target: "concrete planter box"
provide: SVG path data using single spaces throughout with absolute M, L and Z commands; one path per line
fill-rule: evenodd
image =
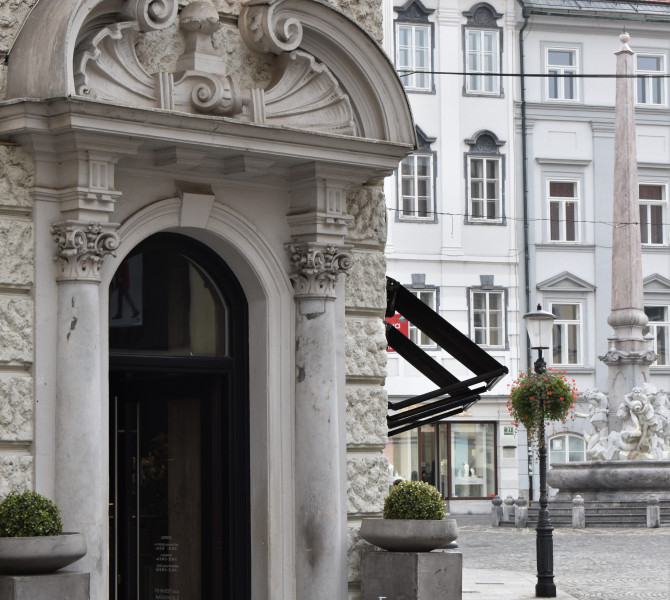
M 388 551 L 399 552 L 427 552 L 444 546 L 456 540 L 458 536 L 458 529 L 455 519 L 435 520 L 401 520 L 374 518 L 367 518 L 362 521 L 360 537 L 366 541 Z
M 65 533 L 57 536 L 15 537 L 0 537 L 0 574 L 22 575 L 51 573 L 69 565 L 83 557 L 87 551 L 84 535 L 79 533 Z

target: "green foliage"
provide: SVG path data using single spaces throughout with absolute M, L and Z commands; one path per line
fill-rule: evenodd
M 60 512 L 56 505 L 49 499 L 35 492 L 26 491 L 21 493 L 11 492 L 0 505 L 0 537 L 27 537 L 60 535 L 62 531 L 62 523 L 60 517 Z
M 552 421 L 561 421 L 565 423 L 568 418 L 573 419 L 574 415 L 575 402 L 578 394 L 574 378 L 570 384 L 563 372 L 550 369 L 543 373 L 537 373 L 530 371 L 520 374 L 511 387 L 509 399 L 507 406 L 515 426 L 523 424 L 532 442 L 538 443 L 541 430 Z
M 388 519 L 442 520 L 446 517 L 445 503 L 436 487 L 425 482 L 413 481 L 401 481 L 393 487 L 385 501 L 383 512 L 383 518 Z

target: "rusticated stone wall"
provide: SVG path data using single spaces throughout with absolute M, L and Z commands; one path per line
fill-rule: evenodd
M 33 486 L 33 467 L 32 448 L 34 425 L 33 379 L 31 373 L 33 358 L 33 338 L 34 316 L 32 292 L 34 261 L 33 227 L 31 220 L 31 202 L 28 190 L 32 183 L 33 170 L 30 157 L 17 146 L 0 145 L 0 445 L 4 455 L 0 463 L 0 499 L 13 490 L 21 491 Z
M 346 322 L 347 326 L 346 349 L 347 373 L 347 467 L 348 489 L 347 507 L 349 519 L 348 537 L 349 553 L 348 579 L 350 600 L 358 599 L 360 592 L 359 574 L 361 553 L 368 545 L 358 537 L 361 517 L 380 515 L 384 498 L 388 490 L 388 463 L 382 452 L 387 440 L 386 414 L 387 410 L 387 396 L 383 384 L 386 374 L 386 343 L 384 325 L 382 318 L 386 303 L 385 282 L 386 266 L 383 252 L 386 239 L 386 212 L 381 180 L 377 180 L 347 198 L 347 210 L 355 219 L 346 241 L 353 245 L 354 267 L 346 282 Z

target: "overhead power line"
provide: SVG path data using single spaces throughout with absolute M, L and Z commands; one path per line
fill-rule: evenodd
M 608 74 L 602 73 L 582 74 L 578 73 L 572 74 L 558 73 L 554 74 L 542 73 L 504 73 L 482 72 L 452 71 L 403 70 L 398 70 L 399 77 L 403 77 L 418 74 L 447 75 L 470 76 L 495 77 L 554 78 L 606 78 L 615 79 L 619 78 L 626 79 L 651 78 L 670 78 L 670 74 L 665 73 L 651 74 L 647 73 L 643 74 Z
M 408 211 L 398 208 L 386 207 L 388 211 L 392 212 L 401 213 L 405 215 L 416 216 L 411 213 L 421 213 L 420 217 L 427 216 L 432 216 L 436 215 L 454 217 L 471 217 L 465 213 L 433 211 Z M 640 221 L 626 222 L 613 222 L 601 220 L 596 220 L 578 219 L 577 223 L 594 224 L 600 224 L 612 227 L 623 227 L 633 225 L 640 225 Z M 527 223 L 540 222 L 548 222 L 552 219 L 548 218 L 540 218 L 526 219 Z M 511 221 L 524 222 L 524 218 L 516 217 L 504 216 L 505 220 Z

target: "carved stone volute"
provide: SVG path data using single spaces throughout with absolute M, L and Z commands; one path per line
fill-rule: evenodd
M 142 32 L 160 30 L 169 27 L 174 21 L 177 15 L 178 5 L 178 0 L 126 0 L 122 10 L 122 16 L 130 20 L 137 21 Z
M 285 246 L 290 255 L 292 271 L 290 277 L 294 287 L 294 295 L 298 298 L 328 298 L 332 299 L 336 297 L 335 286 L 340 273 L 348 274 L 353 264 L 351 256 L 334 245 L 323 245 L 309 242 L 297 244 L 292 243 Z
M 115 229 L 119 226 L 115 224 L 85 223 L 77 221 L 62 221 L 51 225 L 52 236 L 57 246 L 57 252 L 55 258 L 59 263 L 60 273 L 56 280 L 87 280 L 95 282 L 100 282 L 100 269 L 104 258 L 108 255 L 115 256 L 115 251 L 119 247 L 120 239 Z
M 258 53 L 263 54 L 273 53 L 278 55 L 284 52 L 295 50 L 301 44 L 303 32 L 302 24 L 295 17 L 280 14 L 284 0 L 250 0 L 242 7 L 238 26 L 243 39 L 249 48 Z

